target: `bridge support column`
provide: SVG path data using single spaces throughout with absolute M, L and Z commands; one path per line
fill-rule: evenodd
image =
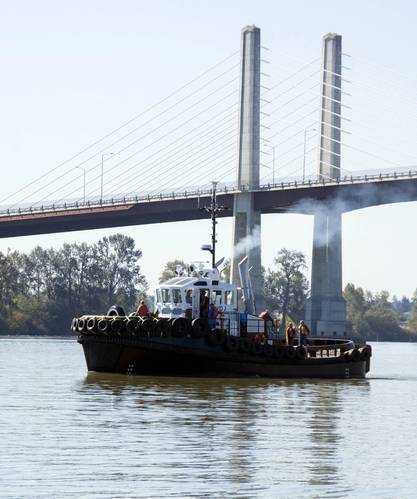
M 306 317 L 313 334 L 328 336 L 345 336 L 350 333 L 351 325 L 346 319 L 346 304 L 343 297 L 342 282 L 342 234 L 341 213 L 337 208 L 336 202 L 333 207 L 330 201 L 330 207 L 319 208 L 314 215 L 313 249 L 312 262 L 311 287 L 311 297 L 307 306 Z M 342 39 L 340 35 L 334 34 L 326 34 L 323 39 L 322 107 L 321 115 L 320 134 L 320 159 L 318 167 L 319 180 L 340 179 L 341 155 L 341 103 Z
M 242 29 L 241 44 L 241 72 L 238 157 L 237 184 L 243 191 L 249 189 L 259 187 L 260 143 L 260 29 L 254 26 L 248 26 Z M 231 268 L 231 281 L 240 287 L 238 263 L 246 254 L 248 257 L 256 305 L 258 309 L 265 304 L 262 295 L 261 254 L 260 240 L 261 214 L 255 209 L 253 193 L 248 192 L 242 192 L 235 195 L 234 204 L 234 217 L 233 246 Z

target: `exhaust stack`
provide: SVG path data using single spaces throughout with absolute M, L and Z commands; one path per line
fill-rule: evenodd
M 248 267 L 248 256 L 246 256 L 238 263 L 239 273 L 242 288 L 243 298 L 245 305 L 245 312 L 255 315 L 256 314 L 254 296 L 252 285 L 250 277 L 250 270 Z

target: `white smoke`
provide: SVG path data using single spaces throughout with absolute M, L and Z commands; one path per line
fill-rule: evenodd
M 326 199 L 317 199 L 307 198 L 300 201 L 291 207 L 288 212 L 297 213 L 301 213 L 319 216 L 323 222 L 322 230 L 316 233 L 316 242 L 320 245 L 324 246 L 331 242 L 333 238 L 338 236 L 339 231 L 339 227 L 335 222 L 335 216 L 358 209 L 363 209 L 367 207 L 400 202 L 408 202 L 413 198 L 417 200 L 415 189 L 407 188 L 400 184 L 395 188 L 391 186 L 388 193 L 383 191 L 384 187 L 383 183 L 378 185 L 365 185 L 357 186 L 354 192 L 344 193 L 341 188 L 341 194 L 335 197 Z
M 260 226 L 258 225 L 254 227 L 252 232 L 238 242 L 234 247 L 234 256 L 237 257 L 248 254 L 250 250 L 261 246 L 261 233 Z

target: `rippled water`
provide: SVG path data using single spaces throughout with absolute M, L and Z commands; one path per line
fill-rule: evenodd
M 81 348 L 74 340 L 22 338 L 1 338 L 0 346 L 0 497 L 21 498 L 240 497 L 368 497 L 417 497 L 417 344 L 375 344 L 370 376 L 367 380 L 327 381 L 245 379 L 235 380 L 134 377 L 87 373 Z

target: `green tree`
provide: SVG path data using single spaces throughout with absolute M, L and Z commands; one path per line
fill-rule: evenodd
M 106 291 L 106 300 L 109 305 L 117 301 L 127 308 L 131 308 L 135 306 L 138 293 L 145 293 L 147 288 L 146 278 L 140 273 L 139 259 L 143 256 L 141 250 L 135 248 L 135 243 L 133 238 L 120 234 L 102 238 L 97 244 L 97 251 L 95 255 L 99 267 L 98 274 L 99 282 Z
M 281 327 L 281 334 L 284 330 L 286 317 L 289 315 L 297 319 L 302 316 L 307 298 L 308 288 L 308 282 L 303 272 L 306 266 L 304 253 L 282 249 L 274 260 L 274 264 L 277 266 L 275 270 L 268 269 L 265 273 L 264 278 L 264 294 L 268 307 L 279 312 L 282 316 Z
M 187 264 L 182 260 L 178 259 L 174 259 L 167 262 L 164 267 L 160 275 L 159 279 L 159 283 L 162 283 L 172 278 L 177 276 L 177 267 L 180 267 L 184 269 L 188 268 L 188 264 Z
M 146 294 L 147 287 L 146 280 L 140 272 L 139 260 L 142 254 L 135 246 L 133 239 L 117 233 L 90 246 L 84 243 L 65 244 L 59 249 L 44 249 L 38 246 L 28 254 L 22 255 L 17 252 L 0 253 L 0 331 L 26 332 L 37 332 L 41 334 L 56 333 L 67 331 L 71 318 L 75 315 L 102 313 L 115 301 L 128 309 L 136 307 L 138 296 Z
M 353 284 L 350 283 L 345 286 L 344 295 L 347 305 L 347 317 L 352 323 L 353 335 L 369 340 L 402 340 L 407 339 L 406 332 L 401 328 L 400 321 L 400 315 L 393 303 L 389 299 L 389 294 L 386 290 L 373 294 L 369 291 L 364 291 L 361 287 L 356 288 Z
M 407 322 L 407 328 L 412 334 L 416 334 L 417 336 L 417 289 L 416 289 L 412 298 L 411 303 L 411 309 Z

